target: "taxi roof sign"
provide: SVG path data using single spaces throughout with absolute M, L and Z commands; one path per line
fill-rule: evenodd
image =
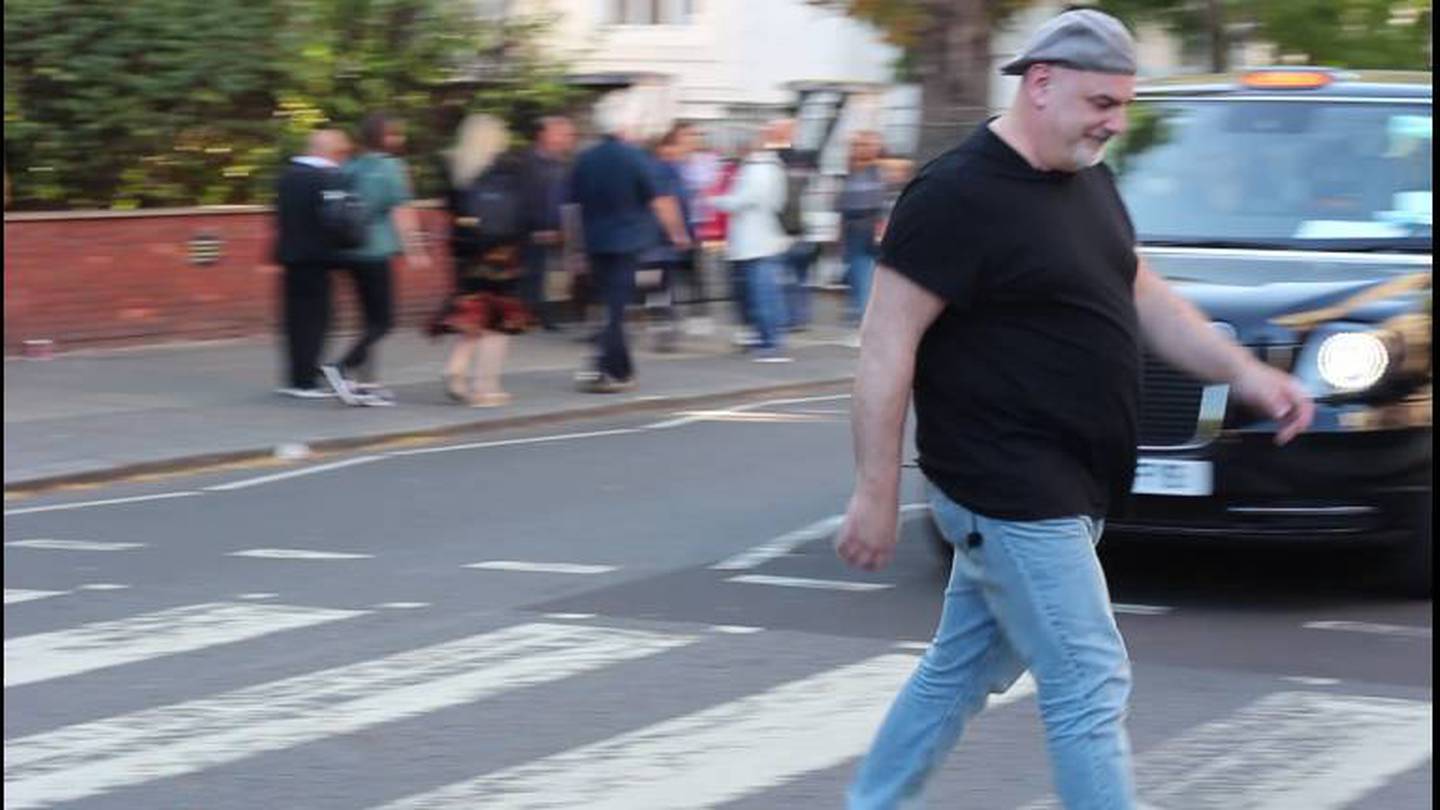
M 1241 78 L 1241 84 L 1247 87 L 1259 89 L 1317 89 L 1335 82 L 1335 76 L 1328 71 L 1313 69 L 1272 69 L 1249 70 Z

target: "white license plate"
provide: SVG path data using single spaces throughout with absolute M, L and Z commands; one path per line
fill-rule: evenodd
M 1132 493 L 1148 495 L 1186 496 L 1192 497 L 1212 495 L 1213 489 L 1213 476 L 1211 463 L 1207 461 L 1140 458 L 1137 463 Z

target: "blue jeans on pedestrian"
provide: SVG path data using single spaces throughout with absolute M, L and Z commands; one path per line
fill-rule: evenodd
M 784 254 L 775 256 L 758 258 L 742 262 L 752 323 L 758 334 L 758 348 L 763 351 L 779 349 L 786 320 L 783 280 L 785 270 Z
M 932 488 L 930 503 L 936 525 L 956 550 L 936 636 L 885 719 L 848 793 L 849 810 L 903 807 L 917 800 L 928 777 L 959 739 L 968 720 L 982 710 L 989 694 L 1005 692 L 1027 668 L 1035 679 L 1057 795 L 1068 810 L 1129 810 L 1135 803 L 1129 741 L 1123 725 L 1132 682 L 1128 658 L 1111 609 L 1106 583 L 1094 549 L 1104 524 L 1087 516 L 1035 521 L 1004 521 L 977 515 Z
M 624 326 L 625 313 L 635 294 L 636 254 L 591 254 L 589 258 L 592 277 L 598 289 L 599 297 L 606 308 L 607 318 L 606 324 L 598 337 L 598 354 L 595 361 L 596 370 L 617 380 L 629 380 L 634 372 L 632 361 L 627 347 Z
M 810 272 L 818 253 L 818 244 L 800 241 L 795 243 L 785 255 L 785 263 L 789 272 L 785 282 L 785 298 L 788 317 L 786 327 L 793 329 L 807 327 L 811 320 L 811 295 L 808 284 Z
M 873 229 L 866 227 L 859 228 L 845 227 L 843 242 L 843 260 L 845 264 L 845 278 L 849 288 L 849 297 L 846 316 L 854 323 L 858 324 L 863 317 L 868 300 L 873 277 L 876 254 Z

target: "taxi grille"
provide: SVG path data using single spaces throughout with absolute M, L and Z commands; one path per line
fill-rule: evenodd
M 1177 370 L 1147 352 L 1143 364 L 1139 416 L 1139 444 L 1144 447 L 1165 447 L 1189 444 L 1197 435 L 1204 387 L 1202 383 Z

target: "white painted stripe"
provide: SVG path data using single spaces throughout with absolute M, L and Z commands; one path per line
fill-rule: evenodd
M 765 628 L 753 626 L 720 624 L 709 627 L 713 632 L 732 635 L 745 635 L 763 632 Z
M 4 588 L 4 604 L 6 605 L 37 600 L 69 593 L 71 591 L 54 591 Z
M 799 547 L 813 541 L 831 537 L 838 531 L 844 519 L 844 515 L 835 515 L 821 520 L 746 550 L 711 566 L 711 570 L 748 570 L 793 553 Z M 928 505 L 923 503 L 904 504 L 900 509 L 901 520 L 906 519 L 914 515 L 928 512 Z
M 267 600 L 277 598 L 280 594 L 267 592 L 254 592 L 238 594 L 235 598 L 244 600 L 259 601 Z
M 19 637 L 4 642 L 4 684 L 7 688 L 263 636 L 268 634 L 359 616 L 365 612 L 279 605 L 227 603 L 220 602 L 178 607 L 124 619 L 98 622 L 64 630 Z
M 397 609 L 402 610 L 419 609 L 431 606 L 431 603 L 425 602 L 400 601 L 390 602 L 380 603 L 374 606 L 376 609 Z
M 767 691 L 605 740 L 386 805 L 384 810 L 442 810 L 483 807 L 489 810 L 523 810 L 543 808 L 585 808 L 589 810 L 630 810 L 634 808 L 712 807 L 773 787 L 804 774 L 835 767 L 864 752 L 897 689 L 915 667 L 916 657 L 891 653 L 773 688 Z M 1023 694 L 1026 687 L 1019 683 L 1012 692 Z
M 462 567 L 474 569 L 536 573 L 551 573 L 581 575 L 603 574 L 618 570 L 616 566 L 586 564 L 500 560 L 493 560 L 467 564 Z
M 390 451 L 384 455 L 390 456 L 407 456 L 499 447 L 546 443 L 562 441 L 639 433 L 640 429 L 621 429 L 576 433 L 508 440 L 502 440 L 437 447 Z
M 1173 608 L 1169 606 L 1139 604 L 1127 603 L 1112 603 L 1112 609 L 1114 613 L 1137 615 L 1165 615 L 1172 612 Z
M 790 554 L 801 545 L 833 535 L 840 527 L 844 520 L 844 515 L 836 515 L 821 520 L 797 530 L 785 534 L 733 556 L 711 566 L 712 570 L 746 570 L 754 568 L 773 560 Z
M 894 645 L 897 649 L 917 651 L 925 652 L 931 647 L 931 642 L 906 641 L 898 642 Z
M 593 613 L 556 612 L 544 614 L 546 618 L 561 620 L 587 620 L 595 618 L 597 614 Z
M 518 626 L 225 693 L 217 696 L 142 711 L 5 741 L 5 807 L 34 808 L 100 794 L 124 786 L 187 774 L 265 752 L 281 750 L 576 675 L 692 643 L 696 637 L 584 626 L 539 623 Z
M 1432 706 L 1430 702 L 1309 692 L 1282 692 L 1266 696 L 1226 718 L 1203 724 L 1141 756 L 1136 762 L 1137 790 L 1143 803 L 1162 808 L 1246 808 L 1250 810 L 1326 810 L 1349 807 L 1399 773 L 1418 767 L 1432 757 Z M 1026 810 L 1060 807 L 1054 799 L 1028 805 Z
M 1285 676 L 1284 680 L 1306 686 L 1334 686 L 1342 683 L 1339 679 L 1327 677 L 1301 676 Z
M 224 492 L 238 490 L 308 475 L 349 467 L 381 460 L 383 456 L 371 455 L 356 457 L 294 470 L 207 487 L 203 489 L 213 492 Z
M 811 589 L 860 592 L 865 591 L 876 591 L 892 588 L 893 584 L 818 579 L 782 576 L 758 575 L 740 575 L 726 579 L 727 582 Z
M 780 399 L 751 403 L 720 411 L 687 412 L 679 414 L 675 417 L 645 426 L 645 430 L 660 430 L 683 426 L 697 422 L 715 419 L 717 415 L 731 416 L 757 410 L 788 405 L 841 400 L 850 398 L 851 394 L 824 395 L 823 396 Z
M 1426 627 L 1338 620 L 1339 621 L 1314 621 L 1303 624 L 1304 629 L 1313 629 L 1362 633 L 1427 639 L 1432 638 L 1432 628 Z
M 113 591 L 130 589 L 129 585 L 113 583 L 93 583 L 78 586 L 77 590 L 94 591 Z
M 145 547 L 145 543 L 115 542 L 105 542 L 53 539 L 37 538 L 6 542 L 7 546 L 35 549 L 52 550 L 79 551 L 118 551 L 139 549 Z
M 264 548 L 257 548 L 230 553 L 226 556 L 252 558 L 291 560 L 330 560 L 371 559 L 375 555 L 360 553 L 340 552 L 300 549 Z
M 184 491 L 131 497 L 99 500 L 12 509 L 8 509 L 3 512 L 5 516 L 29 514 L 104 506 L 137 503 L 159 500 L 196 496 L 204 493 L 193 491 Z

